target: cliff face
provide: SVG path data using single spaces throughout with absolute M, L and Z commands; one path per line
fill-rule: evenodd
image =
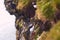
M 58 22 L 55 24 L 54 25 L 50 30 L 49 32 L 44 32 L 40 35 L 42 36 L 39 36 L 38 40 L 60 40 L 60 22 Z
M 60 31 L 57 31 L 54 29 L 56 28 L 59 30 L 60 30 L 60 29 L 57 28 L 59 28 L 60 24 L 59 25 L 60 21 L 59 23 L 57 23 L 60 19 L 60 8 L 59 10 L 60 6 L 59 7 L 60 4 L 54 1 L 50 0 L 45 0 L 47 1 L 43 0 L 28 0 L 30 1 L 26 0 L 16 0 L 18 1 L 14 0 L 5 0 L 5 3 L 4 1 L 6 8 L 6 9 L 11 15 L 15 15 L 16 17 L 15 25 L 17 30 L 16 35 L 16 39 L 19 40 L 19 39 L 26 40 L 55 40 L 55 37 L 54 36 L 57 36 L 56 40 L 59 40 L 60 36 L 58 37 L 59 34 L 55 33 L 57 34 L 54 33 L 57 32 L 59 33 Z M 54 39 L 51 38 L 52 36 L 53 38 Z M 55 24 L 56 24 L 56 25 L 55 26 Z M 59 27 L 57 27 L 57 26 L 58 26 Z M 53 31 L 52 32 L 52 30 L 53 30 Z M 50 35 L 49 36 L 49 34 L 50 34 Z M 55 35 L 53 35 L 53 34 L 54 34 Z

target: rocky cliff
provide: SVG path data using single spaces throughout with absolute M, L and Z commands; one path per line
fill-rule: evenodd
M 59 40 L 60 36 L 59 33 L 60 33 L 60 31 L 59 31 L 60 29 L 59 30 L 60 22 L 58 23 L 57 22 L 60 21 L 60 3 L 59 3 L 60 1 L 56 1 L 56 0 L 54 0 L 52 1 L 52 0 L 5 0 L 4 4 L 5 3 L 5 7 L 6 7 L 6 9 L 11 15 L 15 15 L 16 16 L 15 27 L 16 27 L 17 31 L 16 33 L 18 33 L 16 35 L 17 40 L 21 39 L 20 40 Z M 57 29 L 57 31 L 56 30 Z M 56 32 L 56 33 L 55 32 Z M 58 32 L 58 33 L 57 32 Z M 59 36 L 58 36 L 59 35 Z

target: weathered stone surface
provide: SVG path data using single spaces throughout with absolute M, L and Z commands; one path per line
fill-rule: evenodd
M 52 6 L 52 3 L 51 0 L 50 1 L 47 1 L 48 0 L 44 1 L 44 0 L 38 0 L 36 1 L 36 0 L 29 0 L 29 1 L 28 0 L 5 0 L 4 4 L 5 3 L 5 7 L 6 7 L 6 9 L 11 15 L 15 15 L 16 16 L 15 26 L 16 26 L 17 32 L 16 32 L 16 38 L 17 40 L 22 39 L 22 40 L 37 40 L 37 39 L 42 33 L 43 37 L 46 37 L 44 35 L 47 34 L 45 32 L 47 32 L 50 31 L 50 29 L 52 27 L 52 22 L 50 21 L 55 20 L 55 21 L 52 21 L 55 22 L 56 20 L 55 19 L 60 19 L 60 16 L 59 15 L 60 15 L 60 11 L 58 15 L 56 14 L 56 15 L 53 14 L 55 13 L 55 10 L 53 10 L 56 7 Z M 43 14 L 46 14 L 46 15 L 43 15 Z M 44 39 L 41 39 L 41 40 L 44 40 Z M 54 19 L 55 16 L 55 19 Z M 40 3 L 40 2 L 42 2 Z M 45 17 L 45 16 L 47 16 Z M 52 18 L 50 19 L 50 18 Z M 44 31 L 46 31 L 44 32 Z M 44 1 L 44 2 L 43 2 Z M 45 13 L 44 13 L 45 12 Z M 47 14 L 46 13 L 47 13 Z

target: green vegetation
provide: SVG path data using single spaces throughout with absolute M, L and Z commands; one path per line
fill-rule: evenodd
M 54 24 L 54 25 L 50 30 L 49 32 L 43 32 L 40 37 L 41 37 L 40 40 L 60 40 L 60 22 L 56 23 L 58 24 Z
M 17 0 L 18 2 L 17 9 L 21 9 L 28 4 L 29 1 L 27 0 Z
M 51 0 L 39 0 L 41 1 L 38 0 L 37 3 L 38 8 L 39 8 L 42 13 L 42 15 L 44 15 L 47 19 L 51 20 L 53 18 L 55 10 L 54 9 L 53 4 L 52 6 L 53 1 Z
M 60 40 L 60 22 L 56 23 L 58 24 L 55 24 L 47 35 L 46 40 Z

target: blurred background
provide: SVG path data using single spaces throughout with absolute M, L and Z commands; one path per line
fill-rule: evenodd
M 7 12 L 4 4 L 4 0 L 0 0 L 0 40 L 16 40 L 16 35 L 15 37 L 16 32 L 15 25 L 15 16 L 13 14 L 12 16 Z

